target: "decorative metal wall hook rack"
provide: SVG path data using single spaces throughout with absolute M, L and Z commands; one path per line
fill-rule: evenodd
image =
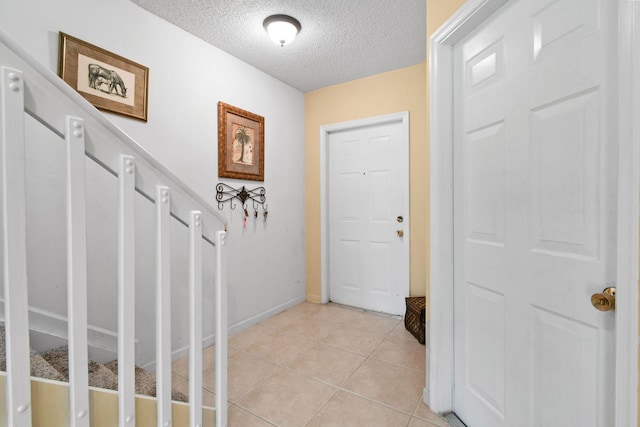
M 243 207 L 248 200 L 251 200 L 253 205 L 254 210 L 257 210 L 258 205 L 263 205 L 263 209 L 266 209 L 265 205 L 266 199 L 266 189 L 262 186 L 251 189 L 249 189 L 244 186 L 237 188 L 232 187 L 224 183 L 219 183 L 215 186 L 217 191 L 216 198 L 218 204 L 218 208 L 222 211 L 224 203 L 229 202 L 231 210 L 235 210 L 236 206 L 234 203 L 233 199 L 238 199 L 241 203 Z

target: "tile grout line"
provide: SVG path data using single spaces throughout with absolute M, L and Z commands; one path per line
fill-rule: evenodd
M 295 334 L 289 334 L 296 337 L 304 339 L 314 344 L 317 344 L 329 347 L 333 349 L 345 352 L 361 357 L 367 358 L 371 356 L 380 345 L 386 341 L 386 338 L 381 341 L 379 345 L 375 347 L 372 351 L 367 354 L 360 353 L 324 342 L 320 340 L 312 339 Z M 258 353 L 254 353 L 245 349 L 239 348 L 241 347 L 230 346 L 230 348 L 243 353 L 254 356 L 259 359 L 276 365 L 277 366 L 285 366 L 283 365 L 279 365 L 275 362 L 266 358 Z M 410 368 L 406 368 L 406 369 L 414 370 Z M 398 365 L 393 365 L 396 366 L 403 367 Z M 292 361 L 287 362 L 291 363 Z M 323 339 L 327 337 L 321 338 Z
M 363 359 L 348 377 L 339 385 L 334 393 L 322 404 L 305 425 L 311 422 L 334 397 L 341 391 L 351 395 L 356 396 L 370 402 L 387 408 L 403 415 L 408 416 L 408 425 L 411 421 L 415 406 L 411 413 L 406 412 L 392 406 L 368 397 L 359 394 L 345 388 L 344 387 L 366 362 L 373 360 L 388 364 L 393 366 L 410 370 L 414 372 L 420 372 L 415 370 L 374 358 L 373 355 L 384 343 L 388 341 L 394 331 L 400 323 L 400 319 L 395 319 L 399 321 L 396 325 L 384 334 L 378 334 L 385 337 L 366 355 L 351 351 L 343 348 L 337 347 L 322 341 L 323 337 L 313 341 L 315 344 L 324 345 L 339 351 L 344 351 L 362 357 Z M 322 380 L 313 376 L 295 370 L 286 366 L 285 368 L 297 374 L 310 379 L 318 381 L 329 386 L 336 387 L 335 385 Z M 383 315 L 379 318 L 386 318 L 393 319 L 393 317 Z M 348 323 L 348 321 L 340 323 L 335 323 L 338 325 Z M 366 314 L 366 310 L 359 313 Z M 371 332 L 367 331 L 361 329 L 365 332 Z
M 407 414 L 406 412 L 385 403 L 360 394 L 351 390 L 343 388 L 349 381 L 363 365 L 367 362 L 371 360 L 378 360 L 374 358 L 373 359 L 373 355 L 380 346 L 387 340 L 395 328 L 395 327 L 389 332 L 383 341 L 370 353 L 356 370 L 352 373 L 344 384 L 342 390 L 351 394 L 357 396 L 366 400 L 380 405 L 409 416 L 409 423 L 410 423 L 412 415 L 415 410 L 415 406 L 411 414 Z
M 329 402 L 339 393 L 342 392 L 362 398 L 367 401 L 380 405 L 399 413 L 407 415 L 407 414 L 395 408 L 390 407 L 390 406 L 369 398 L 365 396 L 361 396 L 356 393 L 344 388 L 349 381 L 371 357 L 375 352 L 389 337 L 395 328 L 395 326 L 376 347 L 366 356 L 361 354 L 338 348 L 322 342 L 318 339 L 318 343 L 339 350 L 346 351 L 364 358 L 362 361 L 342 383 L 332 395 L 331 397 L 324 402 L 307 422 L 305 426 L 309 425 Z M 412 418 L 410 414 L 407 426 L 410 424 Z M 314 377 L 310 376 L 310 378 L 315 379 Z
M 409 370 L 420 374 L 425 375 L 425 371 L 420 371 L 376 358 L 374 355 L 378 349 L 392 337 L 396 337 L 407 341 L 411 341 L 408 337 L 396 336 L 392 334 L 401 323 L 402 319 L 400 317 L 398 324 L 387 333 L 385 337 L 369 354 L 365 359 L 352 373 L 339 389 L 344 392 L 345 392 L 394 411 L 408 416 L 407 427 L 411 424 L 413 418 L 427 422 L 427 424 L 438 427 L 427 420 L 415 415 L 417 409 L 421 402 L 421 397 L 419 396 L 417 401 L 410 413 L 409 413 L 385 403 L 344 388 L 344 387 L 362 366 L 368 361 L 373 360 L 379 362 L 388 364 L 392 366 Z M 391 316 L 386 316 L 382 315 L 381 317 L 392 318 Z
M 321 307 L 314 310 L 297 310 L 291 313 L 295 315 L 293 320 L 281 322 L 283 324 L 267 325 L 261 325 L 271 333 L 277 333 L 282 336 L 294 337 L 307 342 L 310 346 L 283 363 L 277 363 L 259 354 L 238 347 L 228 346 L 233 350 L 272 365 L 276 368 L 275 372 L 262 380 L 233 402 L 228 401 L 228 405 L 235 407 L 271 425 L 278 426 L 278 424 L 255 413 L 250 409 L 240 404 L 243 399 L 263 386 L 281 372 L 288 372 L 333 388 L 333 392 L 318 408 L 304 424 L 307 427 L 340 392 L 357 397 L 378 406 L 408 417 L 407 426 L 415 419 L 426 423 L 430 426 L 439 427 L 430 421 L 415 414 L 422 400 L 419 396 L 412 410 L 408 412 L 345 388 L 345 387 L 358 371 L 368 362 L 373 361 L 409 371 L 423 376 L 426 372 L 378 358 L 374 354 L 384 345 L 394 338 L 400 340 L 412 342 L 415 338 L 398 333 L 397 330 L 402 323 L 402 317 L 373 313 L 366 310 L 354 309 L 334 304 L 331 305 L 343 310 L 348 310 L 359 315 L 368 315 L 383 319 L 397 320 L 396 324 L 386 332 L 381 334 L 365 328 L 354 328 L 364 332 L 376 334 L 384 338 L 366 355 L 336 346 L 322 341 L 341 328 L 348 327 L 349 319 L 342 322 L 335 322 L 325 319 L 320 319 L 321 323 L 330 323 L 333 327 L 331 332 L 327 334 L 318 334 L 317 338 L 311 338 L 286 330 L 301 319 L 311 319 L 320 314 Z M 341 384 L 337 385 L 290 367 L 293 362 L 314 350 L 319 346 L 324 347 L 363 358 Z M 176 376 L 187 381 L 182 375 L 175 373 Z M 258 326 L 261 322 L 246 329 Z M 288 311 L 283 311 L 280 315 Z M 323 313 L 323 317 L 328 315 Z
M 336 388 L 336 389 L 332 395 L 321 405 L 320 406 L 304 425 L 305 426 L 309 425 L 328 403 L 342 390 L 340 388 Z
M 401 365 L 382 359 L 378 358 L 374 356 L 375 353 L 379 348 L 381 346 L 391 338 L 393 338 L 391 337 L 398 338 L 392 335 L 393 330 L 375 350 L 371 353 L 370 358 L 377 361 L 386 363 L 396 367 L 402 368 L 410 370 L 414 372 L 420 373 L 424 375 L 426 374 L 426 370 L 421 370 L 416 369 L 406 366 Z M 410 340 L 405 340 L 408 341 Z M 426 369 L 426 365 L 425 368 Z
M 253 416 L 258 418 L 266 423 L 276 427 L 280 427 L 279 426 L 270 420 L 267 419 L 259 415 L 254 413 L 248 409 L 239 405 L 235 404 L 231 404 L 231 406 L 235 406 L 235 407 L 248 413 Z
M 267 383 L 270 380 L 280 372 L 283 368 L 283 367 L 276 365 L 275 365 L 278 369 L 272 374 L 268 376 L 261 381 L 254 387 L 249 390 L 238 398 L 235 403 L 231 402 L 232 403 L 246 410 L 248 410 L 248 409 L 244 407 L 239 405 L 239 402 L 246 397 L 255 390 Z

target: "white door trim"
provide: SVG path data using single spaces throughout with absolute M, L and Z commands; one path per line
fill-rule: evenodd
M 428 374 L 425 395 L 426 402 L 434 412 L 441 413 L 453 410 L 454 367 L 453 322 L 453 122 L 453 46 L 507 2 L 516 0 L 469 0 L 430 39 L 430 168 L 430 269 L 430 305 Z M 634 118 L 640 117 L 640 83 L 636 77 L 640 71 L 640 1 L 619 0 L 619 64 L 620 74 L 619 168 L 618 269 L 616 325 L 616 416 L 615 427 L 625 427 L 637 424 L 638 298 L 638 271 L 640 168 L 640 125 Z
M 616 402 L 615 427 L 637 426 L 638 346 L 638 306 L 639 252 L 640 184 L 640 125 L 637 119 L 640 115 L 640 83 L 637 77 L 640 67 L 640 1 L 619 0 L 618 32 L 619 64 L 619 124 L 618 225 L 618 274 L 616 312 Z
M 321 126 L 320 131 L 320 196 L 321 208 L 320 221 L 321 227 L 320 231 L 321 237 L 321 303 L 327 303 L 330 297 L 329 290 L 329 239 L 328 206 L 329 154 L 329 135 L 335 132 L 362 127 L 398 122 L 402 123 L 402 157 L 407 159 L 407 166 L 409 161 L 409 112 L 407 111 L 356 120 Z M 409 229 L 409 197 L 406 196 L 404 210 L 407 214 L 407 225 L 405 229 Z M 405 238 L 409 246 L 410 233 L 406 233 Z M 405 293 L 409 296 L 409 282 Z

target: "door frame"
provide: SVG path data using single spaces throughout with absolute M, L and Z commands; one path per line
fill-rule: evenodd
M 454 371 L 453 218 L 453 46 L 485 21 L 496 11 L 510 0 L 468 0 L 430 39 L 429 71 L 430 75 L 430 210 L 430 313 L 426 384 L 424 400 L 435 413 L 445 413 L 453 410 Z M 638 302 L 640 191 L 640 122 L 634 119 L 640 116 L 640 81 L 635 77 L 640 71 L 640 0 L 618 0 L 619 100 L 618 231 L 617 294 L 615 376 L 616 380 L 615 427 L 637 425 L 638 397 Z
M 321 300 L 323 304 L 329 302 L 330 297 L 329 270 L 329 217 L 328 213 L 329 207 L 328 198 L 329 176 L 329 137 L 331 133 L 353 129 L 398 122 L 402 125 L 401 149 L 401 156 L 406 159 L 407 193 L 403 208 L 406 213 L 405 227 L 406 232 L 404 236 L 407 250 L 406 284 L 405 295 L 409 297 L 410 287 L 410 222 L 409 171 L 409 111 L 405 111 L 384 115 L 320 126 L 320 200 L 321 206 L 320 223 L 321 245 Z

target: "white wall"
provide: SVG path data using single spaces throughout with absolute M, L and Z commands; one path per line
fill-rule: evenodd
M 304 99 L 303 94 L 138 7 L 128 0 L 111 0 L 107 2 L 95 0 L 0 0 L 0 28 L 50 70 L 57 71 L 58 32 L 62 31 L 149 67 L 149 118 L 148 123 L 104 113 L 152 155 L 214 206 L 217 178 L 217 102 L 222 101 L 265 117 L 265 182 L 222 180 L 232 185 L 266 186 L 269 211 L 268 222 L 250 220 L 244 230 L 240 210 L 232 212 L 226 207 L 224 213 L 229 220 L 228 267 L 230 324 L 239 329 L 303 299 L 305 290 L 304 159 Z M 62 300 L 52 310 L 64 312 L 64 298 L 46 298 L 46 292 L 64 292 L 64 277 L 48 277 L 36 286 L 48 286 L 41 300 Z M 41 259 L 33 261 L 29 268 L 39 269 Z M 95 322 L 107 324 L 113 323 L 99 318 Z M 174 345 L 180 347 L 185 337 Z

